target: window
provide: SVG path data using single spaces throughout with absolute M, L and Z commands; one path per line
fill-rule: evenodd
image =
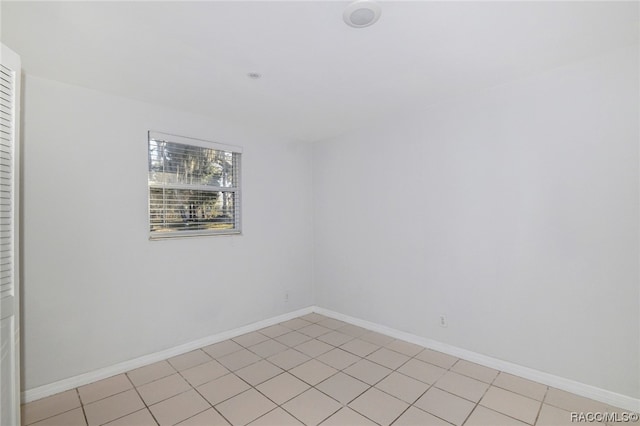
M 240 219 L 240 170 L 241 148 L 195 139 L 153 132 L 149 132 L 148 141 L 148 172 L 150 239 L 206 235 L 237 234 L 241 232 Z

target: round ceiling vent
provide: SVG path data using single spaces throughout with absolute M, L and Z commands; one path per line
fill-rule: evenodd
M 357 28 L 361 28 L 369 26 L 375 23 L 379 18 L 381 14 L 381 8 L 375 1 L 369 0 L 356 0 L 347 7 L 344 12 L 343 15 L 344 20 L 347 25 Z

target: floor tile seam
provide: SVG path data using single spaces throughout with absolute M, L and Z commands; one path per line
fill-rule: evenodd
M 210 409 L 212 409 L 217 413 L 226 421 L 231 425 L 233 424 L 217 410 L 216 411 L 215 407 L 211 406 L 211 407 L 192 415 L 184 419 L 173 425 L 171 426 L 177 426 L 177 425 L 201 414 Z
M 540 399 L 534 398 L 530 396 L 512 389 L 507 388 L 503 386 L 498 385 L 494 383 L 490 385 L 501 389 L 507 391 L 517 394 L 517 395 L 525 397 L 539 402 L 544 403 L 544 398 L 545 397 L 549 387 L 545 385 L 542 385 L 546 387 L 545 392 L 542 398 L 543 398 L 543 399 Z M 533 382 L 536 383 L 538 382 Z
M 574 409 L 575 408 L 569 409 L 552 402 L 547 402 L 547 398 L 552 387 L 551 386 L 547 386 L 547 390 L 545 394 L 545 396 L 542 402 L 544 404 L 546 404 L 565 411 L 570 411 Z M 577 396 L 588 399 L 590 398 L 582 397 L 579 395 L 568 392 L 572 395 Z M 555 388 L 559 391 L 560 389 Z
M 197 387 L 202 386 L 213 381 L 225 376 L 231 372 L 228 368 L 219 362 L 220 361 L 214 360 L 220 364 L 226 371 L 227 369 L 227 373 L 207 381 L 196 386 L 191 383 L 182 373 L 178 371 L 177 374 L 179 374 L 182 379 L 190 386 L 190 388 L 195 390 L 199 393 L 197 390 Z M 180 392 L 168 398 L 165 398 L 163 401 L 170 398 L 174 396 L 176 396 L 189 391 L 190 390 L 185 390 L 187 391 Z M 158 401 L 158 402 L 150 405 L 154 405 L 162 401 Z
M 439 419 L 452 426 L 456 426 L 455 424 L 439 416 L 422 409 L 418 408 L 420 407 L 414 407 L 422 411 Z
M 272 339 L 273 339 L 276 337 L 278 337 L 283 334 L 286 334 L 287 332 L 281 334 L 277 336 L 270 336 L 261 331 L 262 330 L 276 326 L 280 326 L 288 330 L 294 331 L 291 328 L 284 325 L 282 324 L 284 323 L 278 323 L 273 325 L 261 328 L 262 329 L 258 330 L 255 331 L 263 335 Z
M 263 359 L 263 358 L 256 354 L 252 352 L 251 353 L 259 357 L 260 359 L 256 361 L 252 362 L 234 370 L 231 369 L 218 360 L 214 360 L 217 362 L 221 365 L 226 369 L 231 372 L 239 371 L 240 370 L 246 367 L 248 367 L 257 363 L 263 360 Z M 244 348 L 247 350 L 249 349 Z M 264 359 L 265 360 L 266 360 L 266 358 Z
M 396 353 L 409 357 L 410 359 L 413 358 L 423 351 L 422 350 L 417 353 L 414 355 L 410 355 L 391 348 L 387 345 L 386 345 L 382 347 Z M 394 342 L 397 341 L 399 341 L 399 339 L 394 340 Z M 421 347 L 424 349 L 427 349 L 423 347 Z M 392 341 L 391 343 L 393 343 Z
M 503 416 L 508 417 L 519 422 L 530 426 L 535 426 L 535 421 L 534 423 L 530 423 L 521 419 L 519 419 L 510 415 L 497 410 L 478 403 L 478 406 L 499 414 Z
M 309 361 L 314 358 L 311 358 L 307 356 L 307 355 L 293 348 L 289 348 L 286 350 L 293 350 L 301 355 L 308 357 L 309 359 L 306 360 L 301 363 L 294 366 L 290 368 L 291 369 L 296 367 L 304 363 Z M 264 359 L 266 360 L 282 369 L 283 369 L 286 371 L 290 370 L 289 369 L 285 369 L 284 368 L 277 365 L 272 361 L 267 358 L 270 358 L 275 357 L 275 356 L 287 351 L 283 351 L 278 354 L 272 355 Z
M 295 330 L 287 328 L 288 331 L 286 331 L 283 333 L 271 336 L 264 333 L 259 330 L 257 332 L 270 339 L 275 340 L 276 338 L 288 333 Z
M 181 374 L 183 372 L 175 370 L 175 372 L 171 374 L 157 379 L 151 382 L 138 386 L 133 385 L 133 386 L 136 390 L 140 388 L 159 381 L 165 379 L 166 379 L 176 374 L 180 376 L 180 378 L 184 380 L 189 386 L 193 387 L 189 381 Z
M 259 342 L 255 343 L 252 344 L 247 346 L 236 341 L 232 339 L 228 339 L 233 341 L 239 345 L 244 349 L 250 350 L 249 348 L 256 345 L 260 344 L 268 340 L 263 340 Z M 262 335 L 268 339 L 271 339 L 266 336 Z
M 455 424 L 441 417 L 440 416 L 425 410 L 421 408 L 414 405 L 411 405 L 415 408 L 421 411 L 439 419 L 443 421 L 448 424 L 453 425 L 451 426 L 456 426 Z M 463 423 L 460 425 L 462 426 L 465 424 Z
M 99 402 L 104 401 L 104 400 L 127 392 L 132 390 L 136 390 L 135 386 L 131 387 L 133 388 L 130 388 L 116 392 L 100 399 L 86 403 L 86 404 L 81 402 L 82 407 L 90 406 Z
M 414 405 L 410 404 L 404 410 L 389 423 L 389 426 L 396 422 L 401 416 L 413 406 Z
M 257 390 L 257 386 L 255 386 L 256 390 L 262 394 L 277 405 L 282 406 L 303 393 L 314 387 L 305 382 L 296 376 L 292 374 L 287 371 L 283 371 L 283 372 L 261 383 L 262 384 L 263 384 L 270 380 L 280 376 L 288 373 L 289 374 L 295 378 L 301 381 L 306 385 L 309 387 L 306 389 L 281 403 L 279 403 L 275 401 L 270 398 L 264 393 L 258 389 Z
M 401 399 L 377 387 L 378 383 L 379 384 L 392 374 L 395 372 L 396 373 L 409 378 L 415 380 L 428 386 L 427 390 L 426 390 L 415 399 L 413 403 L 408 403 L 412 405 L 416 401 L 430 388 L 434 386 L 438 379 L 432 383 L 428 383 L 404 373 L 399 371 L 400 367 L 401 368 L 413 358 L 410 358 L 401 365 L 395 369 L 392 369 L 391 373 L 390 373 L 371 386 L 389 395 L 401 400 Z M 383 367 L 391 369 L 389 367 L 383 366 Z M 367 358 L 362 358 L 365 359 Z M 370 361 L 373 362 L 375 361 Z M 380 365 L 382 364 L 377 364 Z
M 251 364 L 249 364 L 241 368 L 234 371 L 232 372 L 237 375 L 236 372 L 255 365 L 263 361 L 267 362 L 267 363 L 276 368 L 283 371 L 288 371 L 278 366 L 272 362 L 265 358 L 261 358 L 260 360 L 255 362 Z M 256 384 L 256 386 L 266 381 L 270 379 L 267 379 L 262 382 Z
M 336 370 L 336 371 L 325 378 L 323 379 L 319 382 L 315 384 L 312 384 L 304 380 L 304 379 L 289 371 L 287 371 L 295 377 L 312 387 L 314 387 L 323 382 L 336 375 L 340 372 L 343 371 L 330 367 Z
M 357 397 L 355 398 L 351 401 L 348 403 L 351 403 L 356 399 L 366 392 L 372 389 L 374 389 L 391 397 L 405 404 L 408 404 L 408 406 L 403 412 L 407 410 L 409 407 L 413 405 L 414 404 L 403 400 L 402 399 L 383 390 L 379 388 L 374 385 L 372 385 L 371 387 Z M 395 417 L 393 421 L 398 420 Z M 355 408 L 349 407 L 351 408 L 355 410 Z M 382 380 L 378 382 L 379 384 Z
M 287 350 L 289 347 L 286 346 L 288 345 L 285 345 L 276 341 L 276 343 L 278 343 L 286 347 L 286 349 L 280 350 L 276 352 L 272 353 L 269 354 L 265 356 L 256 352 L 250 348 L 245 348 L 248 350 L 258 356 L 264 359 L 266 359 L 269 357 L 274 356 Z M 262 342 L 259 344 L 264 343 L 268 341 L 266 341 Z M 254 345 L 251 347 L 256 346 L 258 345 Z M 275 341 L 276 340 L 272 339 L 270 340 L 274 340 Z
M 305 423 L 303 422 L 294 415 L 279 405 L 277 405 L 277 406 L 261 415 L 255 419 L 251 420 L 247 425 L 247 426 L 251 426 L 251 424 L 255 422 L 261 418 L 278 409 L 279 408 L 281 409 L 298 421 L 303 425 L 305 425 Z M 229 423 L 233 426 L 235 426 L 230 421 Z
M 107 426 L 111 423 L 121 419 L 128 416 L 135 414 L 142 411 L 147 411 L 152 417 L 156 425 L 159 425 L 159 423 L 147 407 L 144 407 L 114 419 L 112 419 L 105 423 L 101 423 L 100 426 Z M 87 420 L 87 425 L 89 425 L 88 421 Z
M 155 423 L 158 425 L 160 424 L 153 413 L 150 409 L 149 406 L 144 399 L 140 393 L 137 388 L 133 383 L 131 379 L 127 376 L 127 378 L 132 385 L 138 396 L 142 402 L 144 406 L 144 409 L 146 409 L 152 417 Z M 130 413 L 126 415 L 133 414 L 133 413 Z M 134 412 L 134 413 L 138 411 L 141 411 L 139 410 L 138 410 Z M 87 419 L 87 425 L 89 424 Z M 118 419 L 113 419 L 115 420 L 110 420 L 113 421 Z
M 328 334 L 334 330 L 330 330 L 327 332 L 325 332 L 315 336 L 308 334 L 303 331 L 297 331 L 300 333 L 305 335 L 309 337 L 311 337 L 311 339 L 317 339 L 322 336 Z
M 318 421 L 318 425 L 320 425 L 326 421 L 332 416 L 345 407 L 343 406 L 342 406 L 330 414 L 319 422 Z M 303 420 L 298 419 L 303 425 L 308 425 L 302 421 Z M 287 412 L 293 416 L 293 414 L 287 411 Z M 311 426 L 310 424 L 309 426 Z M 285 410 L 286 412 L 286 409 Z
M 349 376 L 365 383 L 373 387 L 375 386 L 395 371 L 392 370 L 381 378 L 376 381 L 372 384 L 365 382 L 363 380 L 356 377 L 343 370 L 342 371 L 343 373 Z
M 126 373 L 117 374 L 94 382 L 89 383 L 85 385 L 73 388 L 77 390 L 78 397 L 80 401 L 81 405 L 89 405 L 94 403 L 105 399 L 110 397 L 130 390 L 136 387 L 135 386 Z M 84 403 L 79 389 L 82 387 L 94 384 L 104 380 L 108 380 L 118 376 L 123 374 L 131 385 L 131 387 L 111 394 L 89 402 Z
M 439 368 L 444 370 L 448 372 L 452 370 L 450 369 L 461 359 L 457 357 L 456 362 L 455 362 L 451 365 L 448 367 L 444 367 L 442 366 L 429 361 L 422 360 L 417 358 L 418 355 L 425 351 L 422 351 L 410 358 L 411 359 L 406 361 L 409 362 L 410 360 L 414 360 L 422 362 Z M 427 349 L 429 348 L 424 348 Z M 469 376 L 464 376 L 467 377 Z
M 255 421 L 259 418 L 265 415 L 279 407 L 302 423 L 304 426 L 304 423 L 294 415 L 285 409 L 282 405 L 290 401 L 308 390 L 313 387 L 306 382 L 291 373 L 295 377 L 302 381 L 311 387 L 298 394 L 281 404 L 279 404 L 270 398 L 264 393 L 256 387 L 271 379 L 268 379 L 255 386 L 252 385 L 245 380 L 241 377 L 232 372 L 235 376 L 244 382 L 249 386 L 249 389 L 246 389 L 241 392 L 230 397 L 213 405 L 203 396 L 204 399 L 218 412 L 222 415 L 222 413 L 215 407 L 227 401 L 253 389 L 254 390 L 277 406 L 257 418 L 250 421 L 250 423 Z M 236 426 L 224 416 L 223 416 L 232 426 Z M 287 370 L 283 370 L 278 376 L 288 372 Z M 271 378 L 278 377 L 275 376 Z
M 357 353 L 349 351 L 348 349 L 342 347 L 338 347 L 341 349 L 351 354 L 359 357 L 364 359 L 365 358 L 374 352 L 366 353 L 365 355 L 361 355 Z
M 403 362 L 402 364 L 395 368 L 382 364 L 376 361 L 372 360 L 367 357 L 371 355 L 371 354 L 366 357 L 362 358 L 371 362 L 391 370 L 394 372 L 395 372 L 411 360 L 411 358 L 408 359 Z
M 165 378 L 179 372 L 169 363 L 168 363 L 167 359 L 165 359 L 158 362 L 167 362 L 167 363 L 174 371 L 173 373 L 160 377 L 154 379 L 150 381 L 136 385 L 134 384 L 132 379 L 129 377 L 129 373 L 136 370 L 137 369 L 127 371 L 121 374 L 125 374 L 134 387 L 138 387 L 146 385 Z M 143 367 L 145 366 L 141 367 L 139 368 L 145 368 Z
M 211 408 L 223 417 L 229 424 L 233 426 L 233 423 L 222 414 L 219 410 L 215 408 L 215 405 L 210 402 L 196 387 L 192 387 L 193 390 L 209 405 L 210 409 Z M 206 412 L 209 408 L 206 408 L 206 409 L 194 414 L 186 419 L 184 419 L 177 423 L 183 422 L 204 412 L 205 410 Z M 223 401 L 219 402 L 222 403 Z M 222 375 L 221 377 L 223 377 Z M 209 383 L 208 381 L 207 383 Z M 235 394 L 234 396 L 236 396 Z M 228 399 L 230 399 L 229 397 Z M 150 409 L 149 411 L 151 411 Z M 159 422 L 158 423 L 159 425 Z
M 359 360 L 352 363 L 348 365 L 341 369 L 339 369 L 329 364 L 328 363 L 317 358 L 311 358 L 311 359 L 304 362 L 307 362 L 313 359 L 314 359 L 323 364 L 339 371 L 343 371 L 344 369 L 348 368 L 358 362 Z M 365 358 L 360 358 L 360 360 L 364 359 Z M 325 354 L 322 354 L 318 356 L 321 356 Z M 298 364 L 300 365 L 304 364 L 303 362 L 302 364 Z M 329 350 L 327 353 L 330 352 Z
M 550 391 L 552 387 L 551 386 L 547 386 L 544 397 L 543 397 L 538 415 L 536 419 L 536 424 L 537 422 L 542 409 L 545 404 L 560 410 L 569 412 L 571 411 L 567 409 L 558 405 L 552 404 L 554 403 L 547 402 L 547 398 L 549 395 Z
M 257 392 L 263 396 L 276 405 L 272 410 L 270 410 L 257 418 L 251 421 L 250 423 L 254 422 L 261 417 L 278 408 L 280 408 L 300 422 L 304 425 L 306 425 L 302 420 L 297 417 L 292 413 L 285 408 L 284 405 L 299 396 L 311 389 L 315 389 L 329 397 L 333 400 L 341 404 L 339 401 L 337 401 L 329 395 L 328 395 L 291 373 L 291 375 L 304 383 L 310 387 L 308 388 L 285 401 L 281 403 L 278 403 L 270 398 L 264 393 L 260 389 L 247 383 L 252 388 Z M 250 390 L 248 389 L 227 399 L 228 400 Z M 288 373 L 288 371 L 284 371 L 278 375 Z M 221 401 L 218 405 L 225 401 Z M 332 416 L 335 412 L 331 414 Z M 229 423 L 233 425 L 230 421 Z M 333 376 L 328 377 L 327 379 Z M 321 420 L 325 421 L 326 419 Z M 334 375 L 338 373 L 336 372 Z
M 474 406 L 465 419 L 460 425 L 464 426 L 467 421 L 480 405 L 480 401 L 482 400 L 489 390 L 491 386 L 491 383 L 485 390 L 482 395 L 478 400 L 478 401 L 474 402 Z M 489 407 L 482 406 L 485 408 L 490 409 Z M 436 388 L 441 390 L 446 392 L 446 391 L 439 388 Z M 491 410 L 494 411 L 496 410 Z
M 336 344 L 319 338 L 324 336 L 318 336 L 320 337 L 316 339 L 324 343 L 334 346 L 335 348 L 339 348 L 340 346 L 350 342 L 356 338 L 353 338 L 349 340 L 344 341 L 341 343 Z
M 320 338 L 315 338 L 315 340 L 319 340 L 318 341 L 332 346 L 335 348 L 340 348 L 341 346 L 346 344 L 356 339 L 354 338 L 352 338 L 352 339 L 339 344 L 336 344 L 322 340 L 318 339 Z M 321 336 L 318 337 L 322 337 L 322 334 Z
M 431 388 L 436 389 L 451 395 L 472 403 L 474 405 L 472 409 L 464 420 L 460 425 L 464 425 L 472 414 L 480 404 L 480 402 L 490 387 L 490 386 L 486 389 L 481 398 L 476 402 L 455 394 L 449 391 L 440 388 L 436 386 L 436 382 L 434 382 L 421 396 L 416 399 L 416 402 L 426 394 Z M 447 422 L 448 423 L 452 423 L 447 420 L 435 414 L 416 406 L 416 408 L 421 409 L 421 410 L 439 418 Z M 482 406 L 485 408 L 490 409 L 489 407 Z
M 178 370 L 177 374 L 189 385 L 189 389 L 184 390 L 167 397 L 154 402 L 152 404 L 148 404 L 146 400 L 142 396 L 137 387 L 133 386 L 136 391 L 142 402 L 149 411 L 153 417 L 156 423 L 160 424 L 151 411 L 151 407 L 165 401 L 188 392 L 192 390 L 197 391 L 198 395 L 202 396 L 195 385 L 194 387 Z M 210 381 L 197 386 L 199 387 L 223 376 L 219 376 L 212 380 L 208 380 Z M 203 397 L 206 402 L 213 408 L 213 406 L 207 399 Z M 226 374 L 222 375 L 226 377 Z
M 275 338 L 273 340 L 288 347 L 289 348 L 293 348 L 309 341 L 314 339 L 312 337 L 299 333 L 306 337 L 309 337 L 309 339 L 299 342 L 296 343 L 292 345 L 293 344 L 286 343 Z
M 281 375 L 288 372 L 288 371 L 276 366 L 276 367 L 280 369 L 282 371 L 273 376 L 272 376 L 259 382 L 254 385 L 250 383 L 242 377 L 236 374 L 237 378 L 238 377 L 244 381 L 250 386 L 256 388 L 261 385 L 272 379 Z M 294 375 L 294 377 L 298 377 L 296 376 Z
M 426 390 L 423 392 L 412 402 L 407 401 L 402 399 L 398 396 L 394 395 L 391 393 L 385 390 L 378 387 L 377 386 L 385 379 L 383 379 L 377 383 L 375 384 L 377 385 L 370 386 L 392 397 L 410 405 L 413 405 L 426 391 Z M 431 384 L 428 388 L 432 387 Z M 421 382 L 419 382 L 425 384 L 427 383 Z M 397 374 L 401 374 L 403 373 L 399 373 Z
M 488 367 L 483 366 L 474 362 L 466 360 L 462 358 L 458 358 L 456 362 L 448 369 L 447 370 L 457 374 L 459 374 L 472 379 L 485 383 L 492 385 L 496 379 L 502 371 Z M 456 371 L 452 370 L 459 361 L 465 361 L 469 363 L 475 364 L 498 372 L 491 380 L 490 382 L 487 382 L 483 380 L 477 378 L 463 372 Z
M 318 424 L 320 426 L 331 417 L 343 408 L 345 407 L 340 407 L 342 408 L 339 408 L 328 416 L 320 421 Z M 375 422 L 374 423 L 378 425 L 379 425 L 379 423 Z M 372 420 L 365 416 L 363 416 L 370 420 Z M 363 415 L 360 413 L 359 413 L 359 414 Z
M 30 423 L 22 425 L 25 426 L 30 426 L 34 424 L 51 418 L 59 415 L 67 413 L 78 408 L 82 408 L 84 413 L 84 411 L 81 401 L 79 405 L 55 414 L 47 416 L 47 417 L 39 419 Z M 73 389 L 77 392 L 77 387 Z M 26 405 L 28 404 L 23 404 Z
M 514 417 L 508 414 L 499 411 L 490 407 L 486 406 L 481 403 L 483 399 L 486 395 L 491 387 L 494 386 L 493 384 L 498 376 L 496 375 L 483 394 L 477 402 L 476 401 L 474 407 L 471 411 L 467 417 L 463 422 L 462 425 L 466 423 L 478 406 L 480 406 L 484 408 L 499 414 L 510 418 L 515 420 L 532 426 L 535 425 L 535 420 L 534 423 L 529 423 L 523 420 Z M 541 401 L 535 401 L 540 403 L 542 405 Z M 443 389 L 437 388 L 441 390 Z
M 292 327 L 286 326 L 285 327 L 284 323 L 297 319 L 306 322 L 307 322 L 310 324 L 304 325 L 293 330 L 296 330 L 300 328 L 310 325 L 315 323 L 304 319 L 301 318 L 303 317 L 296 317 L 286 321 L 282 321 L 281 323 L 278 323 L 278 325 L 282 325 L 283 327 L 290 328 Z
M 219 359 L 232 354 L 240 351 L 245 349 L 247 349 L 240 345 L 239 344 L 240 348 L 227 353 L 225 353 L 216 357 L 208 353 L 204 348 L 208 347 L 206 346 L 202 347 L 201 349 L 211 357 L 212 357 L 212 359 L 217 361 Z M 210 346 L 212 345 L 207 345 Z
M 99 426 L 108 425 L 108 424 L 125 417 L 143 410 L 147 410 L 152 416 L 157 425 L 159 423 L 155 418 L 151 412 L 145 404 L 145 407 L 136 410 L 115 418 L 110 419 L 106 422 L 97 424 L 94 426 Z M 87 421 L 87 425 L 92 426 L 88 421 L 88 418 Z
M 87 425 L 89 424 L 88 421 L 86 413 L 80 397 L 79 388 L 77 387 L 73 389 L 75 389 L 78 399 L 80 402 L 80 407 L 82 411 L 83 416 L 85 421 L 86 426 Z M 128 380 L 128 377 L 127 378 Z
M 374 387 L 363 381 L 352 376 L 348 376 L 362 383 L 368 387 L 354 397 L 349 400 L 346 404 L 339 401 L 329 394 L 321 389 L 316 387 L 333 377 L 337 375 L 341 371 L 339 371 L 316 385 L 312 387 L 345 407 L 356 399 L 363 395 L 364 393 Z M 342 373 L 345 374 L 347 373 Z
M 463 426 L 480 405 L 480 403 L 487 393 L 493 384 L 500 373 L 498 372 L 489 385 L 485 390 L 482 395 L 478 400 L 479 401 L 474 402 L 474 406 L 473 408 L 462 423 Z M 480 381 L 480 380 L 474 378 L 460 373 L 453 370 L 452 372 Z M 459 358 L 451 367 L 448 371 L 450 371 L 461 359 Z M 492 410 L 488 407 L 484 406 L 482 407 Z M 495 409 L 491 411 L 497 412 Z M 482 381 L 481 381 L 483 383 L 487 383 Z M 498 413 L 501 414 L 505 413 Z
M 430 389 L 434 388 L 434 384 L 430 384 L 428 388 L 416 399 L 413 404 L 411 404 L 409 408 L 413 407 L 419 410 L 435 417 L 442 420 L 451 425 L 454 426 L 452 423 L 445 419 L 437 415 L 419 407 L 415 405 L 415 401 L 416 402 L 426 394 Z
M 158 404 L 174 397 L 185 393 L 190 391 L 191 390 L 195 389 L 190 383 L 189 385 L 190 388 L 171 395 L 167 397 L 163 397 L 163 399 L 155 401 L 152 403 L 148 404 L 139 392 L 138 393 L 140 396 L 144 404 L 148 407 L 154 406 Z
M 437 385 L 439 380 L 435 382 L 434 381 L 433 387 L 437 389 L 448 393 L 459 397 L 475 404 L 478 404 L 479 402 L 484 396 L 488 390 L 491 386 L 492 385 L 488 385 L 486 390 L 485 389 L 479 399 L 476 401 L 465 396 L 461 395 L 458 394 L 451 390 L 445 389 Z
M 278 408 L 280 408 L 300 422 L 304 425 L 307 425 L 302 420 L 297 417 L 283 406 L 311 389 L 314 389 L 319 392 L 341 405 L 341 407 L 347 407 L 347 406 L 321 390 L 316 387 L 318 385 L 312 385 L 300 378 L 294 374 L 289 372 L 289 370 L 286 370 L 279 374 L 280 375 L 288 373 L 304 383 L 310 387 L 285 401 L 280 404 L 270 398 L 265 394 L 255 387 L 252 386 L 255 390 L 277 406 L 268 412 L 250 422 L 254 422 L 261 417 Z M 333 374 L 320 382 L 318 384 L 322 383 L 327 380 L 336 375 L 341 371 L 339 370 Z M 320 422 L 318 423 L 319 425 L 324 422 L 330 417 L 341 409 L 338 409 Z M 352 401 L 361 395 L 361 394 L 352 399 Z
M 496 381 L 499 374 L 495 376 L 490 385 L 485 392 L 478 402 L 478 404 L 486 408 L 499 413 L 506 416 L 514 419 L 526 424 L 535 425 L 537 419 L 537 415 L 533 423 L 529 423 L 523 420 L 519 419 L 507 414 L 491 408 L 480 404 L 482 400 L 491 387 L 495 387 L 506 391 L 522 397 L 536 402 L 540 404 L 537 414 L 540 412 L 543 402 L 534 399 L 506 389 L 494 385 L 495 381 Z M 500 373 L 502 371 L 496 370 Z
M 198 348 L 188 352 L 184 354 L 178 355 L 174 357 L 168 358 L 165 360 L 177 371 L 182 371 L 190 369 L 206 363 L 211 361 L 212 360 L 216 360 L 202 348 L 206 347 L 207 346 L 203 346 L 203 347 Z M 170 360 L 171 358 L 175 358 L 195 351 L 199 351 L 203 352 L 206 356 L 210 358 L 210 360 L 206 361 L 196 364 L 190 366 L 186 368 L 180 369 L 173 365 Z
M 535 420 L 533 424 L 536 425 L 540 417 L 541 412 L 544 404 L 544 398 L 545 398 L 548 391 L 548 386 L 546 386 L 546 389 L 542 399 L 540 402 L 540 406 L 539 406 L 537 414 Z
M 399 418 L 403 416 L 413 405 L 414 404 L 409 404 L 409 406 L 402 411 L 389 425 L 390 426 L 391 426 L 396 422 L 397 422 Z
M 429 384 L 429 387 L 423 392 L 420 395 L 410 406 L 410 407 L 414 407 L 421 411 L 422 411 L 430 415 L 438 418 L 443 421 L 452 425 L 454 424 L 449 421 L 445 419 L 444 419 L 436 414 L 430 412 L 421 408 L 414 404 L 421 398 L 431 389 L 440 389 L 435 387 L 435 383 Z M 458 395 L 453 395 L 456 396 Z
M 218 405 L 231 399 L 238 395 L 239 395 L 250 389 L 252 386 L 245 381 L 240 377 L 231 372 L 230 373 L 223 376 L 221 376 L 213 380 L 198 386 L 197 388 L 193 388 L 197 392 L 214 408 Z M 214 381 L 222 378 L 228 376 L 226 375 L 233 374 L 234 376 L 242 381 L 250 387 L 249 389 L 245 389 L 233 395 L 215 403 L 215 404 L 210 401 L 202 394 L 198 388 L 203 386 Z
M 460 395 L 454 394 L 455 395 L 472 402 L 477 404 L 484 397 L 487 392 L 492 386 L 499 374 L 489 383 L 467 375 L 452 370 L 453 366 L 457 363 L 457 361 L 448 369 L 447 369 L 445 373 L 435 380 L 433 384 L 436 388 L 449 393 L 453 394 L 453 392 L 441 388 L 436 386 L 439 380 L 441 379 L 449 372 L 462 376 L 466 378 L 474 380 L 486 385 L 487 387 L 478 401 L 474 401 Z M 501 372 L 498 370 L 495 371 Z
M 373 422 L 379 424 L 362 413 L 361 413 L 348 405 L 356 399 L 372 388 L 373 386 L 354 377 L 349 375 L 349 377 L 359 381 L 367 386 L 367 388 L 349 400 L 346 404 L 339 401 L 332 396 L 321 389 L 317 387 L 317 386 L 335 376 L 342 371 L 340 369 L 333 374 L 315 385 L 311 385 L 300 378 L 305 384 L 310 385 L 310 388 L 291 398 L 288 401 L 284 402 L 280 405 L 282 409 L 286 411 L 293 416 L 293 414 L 286 410 L 286 408 L 282 406 L 292 400 L 299 396 L 303 393 L 309 391 L 309 389 L 314 389 L 319 392 L 341 405 L 342 408 L 348 408 L 353 410 L 357 412 Z M 330 417 L 341 409 L 339 409 L 330 415 L 319 423 L 319 425 L 326 421 Z M 299 418 L 298 420 L 305 424 Z

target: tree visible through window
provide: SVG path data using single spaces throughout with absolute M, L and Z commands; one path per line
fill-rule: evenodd
M 240 233 L 240 161 L 241 153 L 239 148 L 200 140 L 153 132 L 149 132 L 148 149 L 149 174 L 148 178 L 149 192 L 149 213 L 151 238 L 236 233 Z

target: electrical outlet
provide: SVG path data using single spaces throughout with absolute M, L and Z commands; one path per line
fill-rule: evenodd
M 446 327 L 448 326 L 448 322 L 446 316 L 444 315 L 440 315 L 439 319 L 440 321 L 440 326 L 442 327 Z

